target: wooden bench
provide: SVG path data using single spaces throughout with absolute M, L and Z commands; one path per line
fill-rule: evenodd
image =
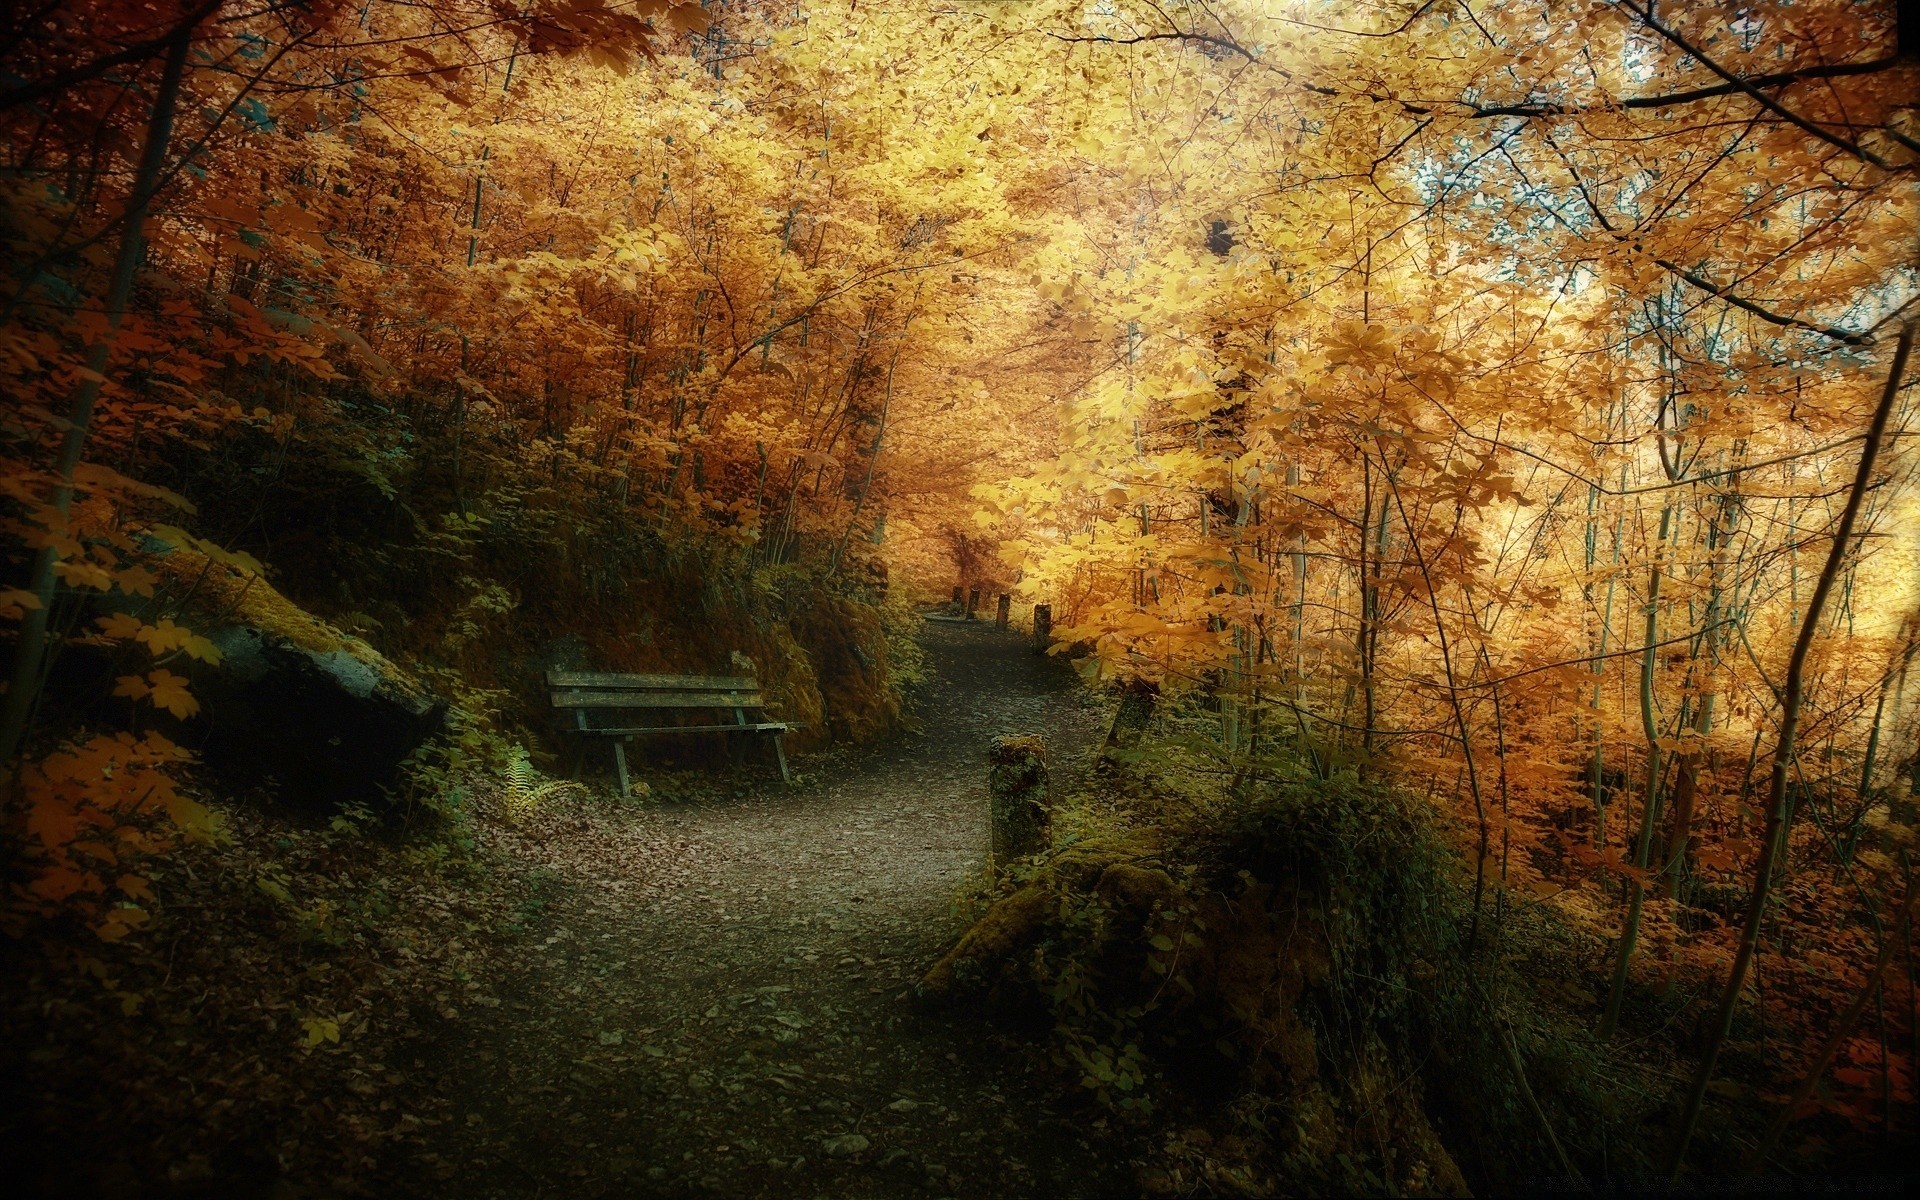
M 757 681 L 750 677 L 727 677 L 551 671 L 547 675 L 554 710 L 573 714 L 573 731 L 584 745 L 588 738 L 601 737 L 612 741 L 622 798 L 631 792 L 626 747 L 636 735 L 728 733 L 735 765 L 743 760 L 748 738 L 757 734 L 771 737 L 784 782 L 792 782 L 781 738 L 791 724 L 766 719 L 764 702 Z M 662 724 L 660 718 L 673 714 L 696 714 L 694 723 Z M 715 721 L 714 715 L 725 712 L 727 716 Z

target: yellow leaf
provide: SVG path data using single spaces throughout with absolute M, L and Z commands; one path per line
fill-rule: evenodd
M 170 619 L 162 619 L 157 625 L 145 627 L 135 635 L 157 656 L 185 647 L 191 634 L 189 630 L 177 625 Z
M 157 576 L 142 567 L 134 566 L 125 568 L 115 573 L 114 580 L 118 589 L 127 594 L 153 597 Z
M 256 575 L 265 575 L 265 567 L 255 558 L 244 551 L 233 551 L 202 541 L 198 546 L 210 559 L 221 564 Z
M 100 626 L 105 635 L 112 638 L 121 639 L 136 637 L 145 626 L 139 618 L 127 613 L 116 612 L 96 619 L 96 623 Z
M 176 826 L 192 841 L 203 843 L 211 843 L 220 839 L 222 831 L 220 816 L 202 804 L 177 794 L 166 796 L 164 803 L 170 817 Z
M 221 660 L 222 654 L 218 647 L 208 639 L 199 635 L 190 635 L 183 646 L 183 650 L 188 656 L 211 665 L 217 665 Z
M 0 613 L 5 613 L 15 609 L 40 609 L 42 605 L 38 597 L 29 591 L 17 588 L 0 589 Z M 18 614 L 12 614 L 17 618 Z
M 155 524 L 148 532 L 150 537 L 177 549 L 188 549 L 195 548 L 198 539 L 175 526 L 167 524 Z
M 67 560 L 55 564 L 53 572 L 72 587 L 106 591 L 112 586 L 112 578 L 105 568 L 92 562 Z
M 149 731 L 141 741 L 139 747 L 145 759 L 152 762 L 183 762 L 192 758 L 192 752 L 179 746 L 157 732 Z
M 184 719 L 197 713 L 201 707 L 198 702 L 189 692 L 187 679 L 162 669 L 149 672 L 148 679 L 152 682 L 151 699 L 155 706 L 166 710 L 178 718 Z
M 146 698 L 152 690 L 142 677 L 135 675 L 117 677 L 113 695 L 138 700 Z
M 305 1035 L 305 1045 L 310 1048 L 315 1047 L 325 1042 L 339 1043 L 340 1039 L 339 1025 L 336 1019 L 321 1017 L 308 1017 L 301 1022 Z
M 170 490 L 131 479 L 110 468 L 94 463 L 82 463 L 76 466 L 73 475 L 75 485 L 86 491 L 125 492 L 144 497 L 158 499 L 176 508 L 189 512 L 195 511 L 194 505 Z
M 93 931 L 103 940 L 114 941 L 122 939 L 135 928 L 146 923 L 151 918 L 147 912 L 135 906 L 125 906 L 110 909 Z
M 683 32 L 698 34 L 704 34 L 709 27 L 709 17 L 702 5 L 695 3 L 683 3 L 674 6 L 667 12 L 667 21 L 671 27 Z

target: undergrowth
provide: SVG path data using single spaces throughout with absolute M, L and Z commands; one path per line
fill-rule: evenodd
M 1232 769 L 1177 732 L 1100 762 L 1087 787 L 1057 803 L 1055 851 L 1002 872 L 976 890 L 978 922 L 922 984 L 926 996 L 973 997 L 1050 1040 L 1057 1061 L 1091 1103 L 1154 1134 L 1158 1148 L 1143 1185 L 1166 1194 L 1450 1194 L 1468 1188 L 1507 1191 L 1576 1173 L 1591 1179 L 1642 1177 L 1654 1141 L 1640 1125 L 1659 1104 L 1619 1080 L 1582 1011 L 1539 982 L 1573 976 L 1587 955 L 1582 935 L 1546 906 L 1502 900 L 1484 911 L 1472 946 L 1471 891 L 1446 832 L 1420 797 L 1346 774 L 1327 781 L 1282 761 Z

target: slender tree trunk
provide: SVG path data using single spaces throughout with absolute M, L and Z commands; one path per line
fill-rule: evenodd
M 863 478 L 845 531 L 833 553 L 829 570 L 836 573 L 854 527 L 868 497 L 878 461 L 882 450 L 891 403 L 895 371 L 906 342 L 908 328 L 915 314 L 910 311 L 903 324 L 900 336 L 888 366 L 878 426 Z
M 1673 509 L 1663 505 L 1655 563 L 1651 570 L 1645 619 L 1640 686 L 1640 702 L 1643 732 L 1647 744 L 1640 829 L 1632 865 L 1643 872 L 1648 867 L 1652 840 L 1659 816 L 1661 762 L 1654 691 L 1655 648 L 1658 641 L 1659 596 L 1664 566 L 1661 557 L 1667 547 Z M 1611 1037 L 1617 1023 L 1636 945 L 1646 887 L 1639 874 L 1629 876 L 1629 900 L 1607 1002 L 1598 1033 L 1603 1040 Z
M 1888 670 L 1881 681 L 1873 720 L 1863 758 L 1856 794 L 1856 809 L 1846 828 L 1844 840 L 1840 849 L 1841 863 L 1850 863 L 1853 859 L 1862 823 L 1875 805 L 1873 779 L 1886 720 L 1889 694 L 1893 691 L 1896 679 L 1902 676 L 1917 644 L 1910 639 L 1902 653 L 1899 671 Z
M 1623 505 L 1617 513 L 1612 538 L 1612 548 L 1596 654 L 1590 665 L 1594 678 L 1591 701 L 1595 719 L 1591 788 L 1595 814 L 1594 848 L 1603 855 L 1607 847 L 1606 798 L 1604 760 L 1604 725 L 1600 717 L 1601 692 L 1607 670 L 1604 664 L 1611 632 L 1611 620 L 1617 586 L 1625 514 Z M 1626 469 L 1623 463 L 1620 474 L 1622 491 L 1626 481 Z M 1606 878 L 1603 865 L 1600 878 L 1604 889 Z
M 1357 525 L 1357 553 L 1355 575 L 1358 596 L 1354 637 L 1354 670 L 1348 677 L 1341 708 L 1341 723 L 1351 726 L 1354 705 L 1364 687 L 1370 686 L 1365 655 L 1369 591 L 1367 581 L 1370 531 L 1373 523 L 1372 492 L 1370 457 L 1361 453 L 1363 507 Z M 1363 719 L 1361 723 L 1363 746 L 1370 740 L 1370 724 Z M 1351 730 L 1347 730 L 1342 739 L 1351 750 Z
M 128 210 L 104 303 L 108 330 L 89 349 L 86 372 L 73 397 L 56 465 L 52 507 L 62 520 L 71 508 L 74 473 L 81 460 L 114 341 L 124 316 L 145 247 L 144 226 L 166 155 L 193 31 L 190 25 L 182 28 L 168 47 L 128 205 Z M 41 681 L 55 582 L 56 550 L 49 544 L 36 555 L 27 589 L 37 603 L 25 611 L 0 720 L 0 770 L 10 770 L 21 750 Z
M 1367 603 L 1365 671 L 1366 687 L 1366 740 L 1363 770 L 1369 770 L 1377 741 L 1379 719 L 1377 666 L 1380 635 L 1384 609 L 1381 597 L 1383 584 L 1384 560 L 1388 546 L 1389 528 L 1389 510 L 1383 493 L 1376 524 L 1371 562 L 1371 584 L 1366 588 Z M 1393 469 L 1387 463 L 1384 447 L 1382 453 L 1382 471 L 1390 488 L 1395 485 Z
M 1884 391 L 1871 420 L 1851 490 L 1793 648 L 1782 687 L 1780 724 L 1769 780 L 1766 827 L 1761 838 L 1761 852 L 1736 954 L 1719 1004 L 1709 1046 L 1695 1074 L 1673 1135 L 1666 1167 L 1675 1176 L 1684 1164 L 1686 1153 L 1758 946 L 1774 865 L 1784 847 L 1789 773 L 1792 769 L 1804 683 L 1804 669 L 1827 597 L 1840 573 L 1900 389 L 1914 340 L 1915 322 L 1910 318 L 1901 329 Z
M 1387 484 L 1409 540 L 1408 549 L 1421 576 L 1428 599 L 1440 651 L 1450 707 L 1462 747 L 1465 778 L 1474 804 L 1478 833 L 1473 901 L 1465 954 L 1470 961 L 1476 950 L 1485 890 L 1485 871 L 1490 849 L 1490 829 L 1478 767 L 1473 750 L 1472 731 L 1459 696 L 1458 676 L 1453 665 L 1451 644 L 1439 605 L 1431 570 L 1393 476 L 1388 474 Z M 1382 505 L 1386 504 L 1388 496 L 1382 495 Z
M 1677 777 L 1673 810 L 1662 875 L 1668 896 L 1678 896 L 1689 867 L 1689 847 L 1698 793 L 1699 747 L 1712 730 L 1716 706 L 1713 673 L 1719 662 L 1719 649 L 1725 639 L 1723 627 L 1727 590 L 1722 555 L 1738 524 L 1740 500 L 1737 490 L 1721 493 L 1718 517 L 1710 519 L 1708 531 L 1710 591 L 1701 626 L 1702 631 L 1695 663 L 1708 676 L 1698 700 L 1693 723 L 1696 742 L 1684 750 L 1676 762 Z M 1738 489 L 1738 472 L 1730 478 L 1731 487 Z M 1744 455 L 1744 447 L 1736 447 L 1736 456 Z

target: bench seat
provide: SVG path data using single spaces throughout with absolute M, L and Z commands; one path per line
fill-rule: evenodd
M 745 748 L 744 734 L 770 736 L 784 782 L 792 782 L 781 738 L 795 724 L 767 718 L 758 682 L 750 677 L 551 671 L 547 675 L 550 703 L 557 712 L 573 714 L 572 732 L 581 739 L 583 754 L 586 738 L 605 737 L 612 742 L 622 797 L 631 791 L 625 748 L 634 736 L 725 733 L 733 740 L 735 765 L 741 761 Z M 696 723 L 680 724 L 648 723 L 675 712 L 696 716 Z M 700 715 L 724 711 L 730 719 L 698 721 Z

